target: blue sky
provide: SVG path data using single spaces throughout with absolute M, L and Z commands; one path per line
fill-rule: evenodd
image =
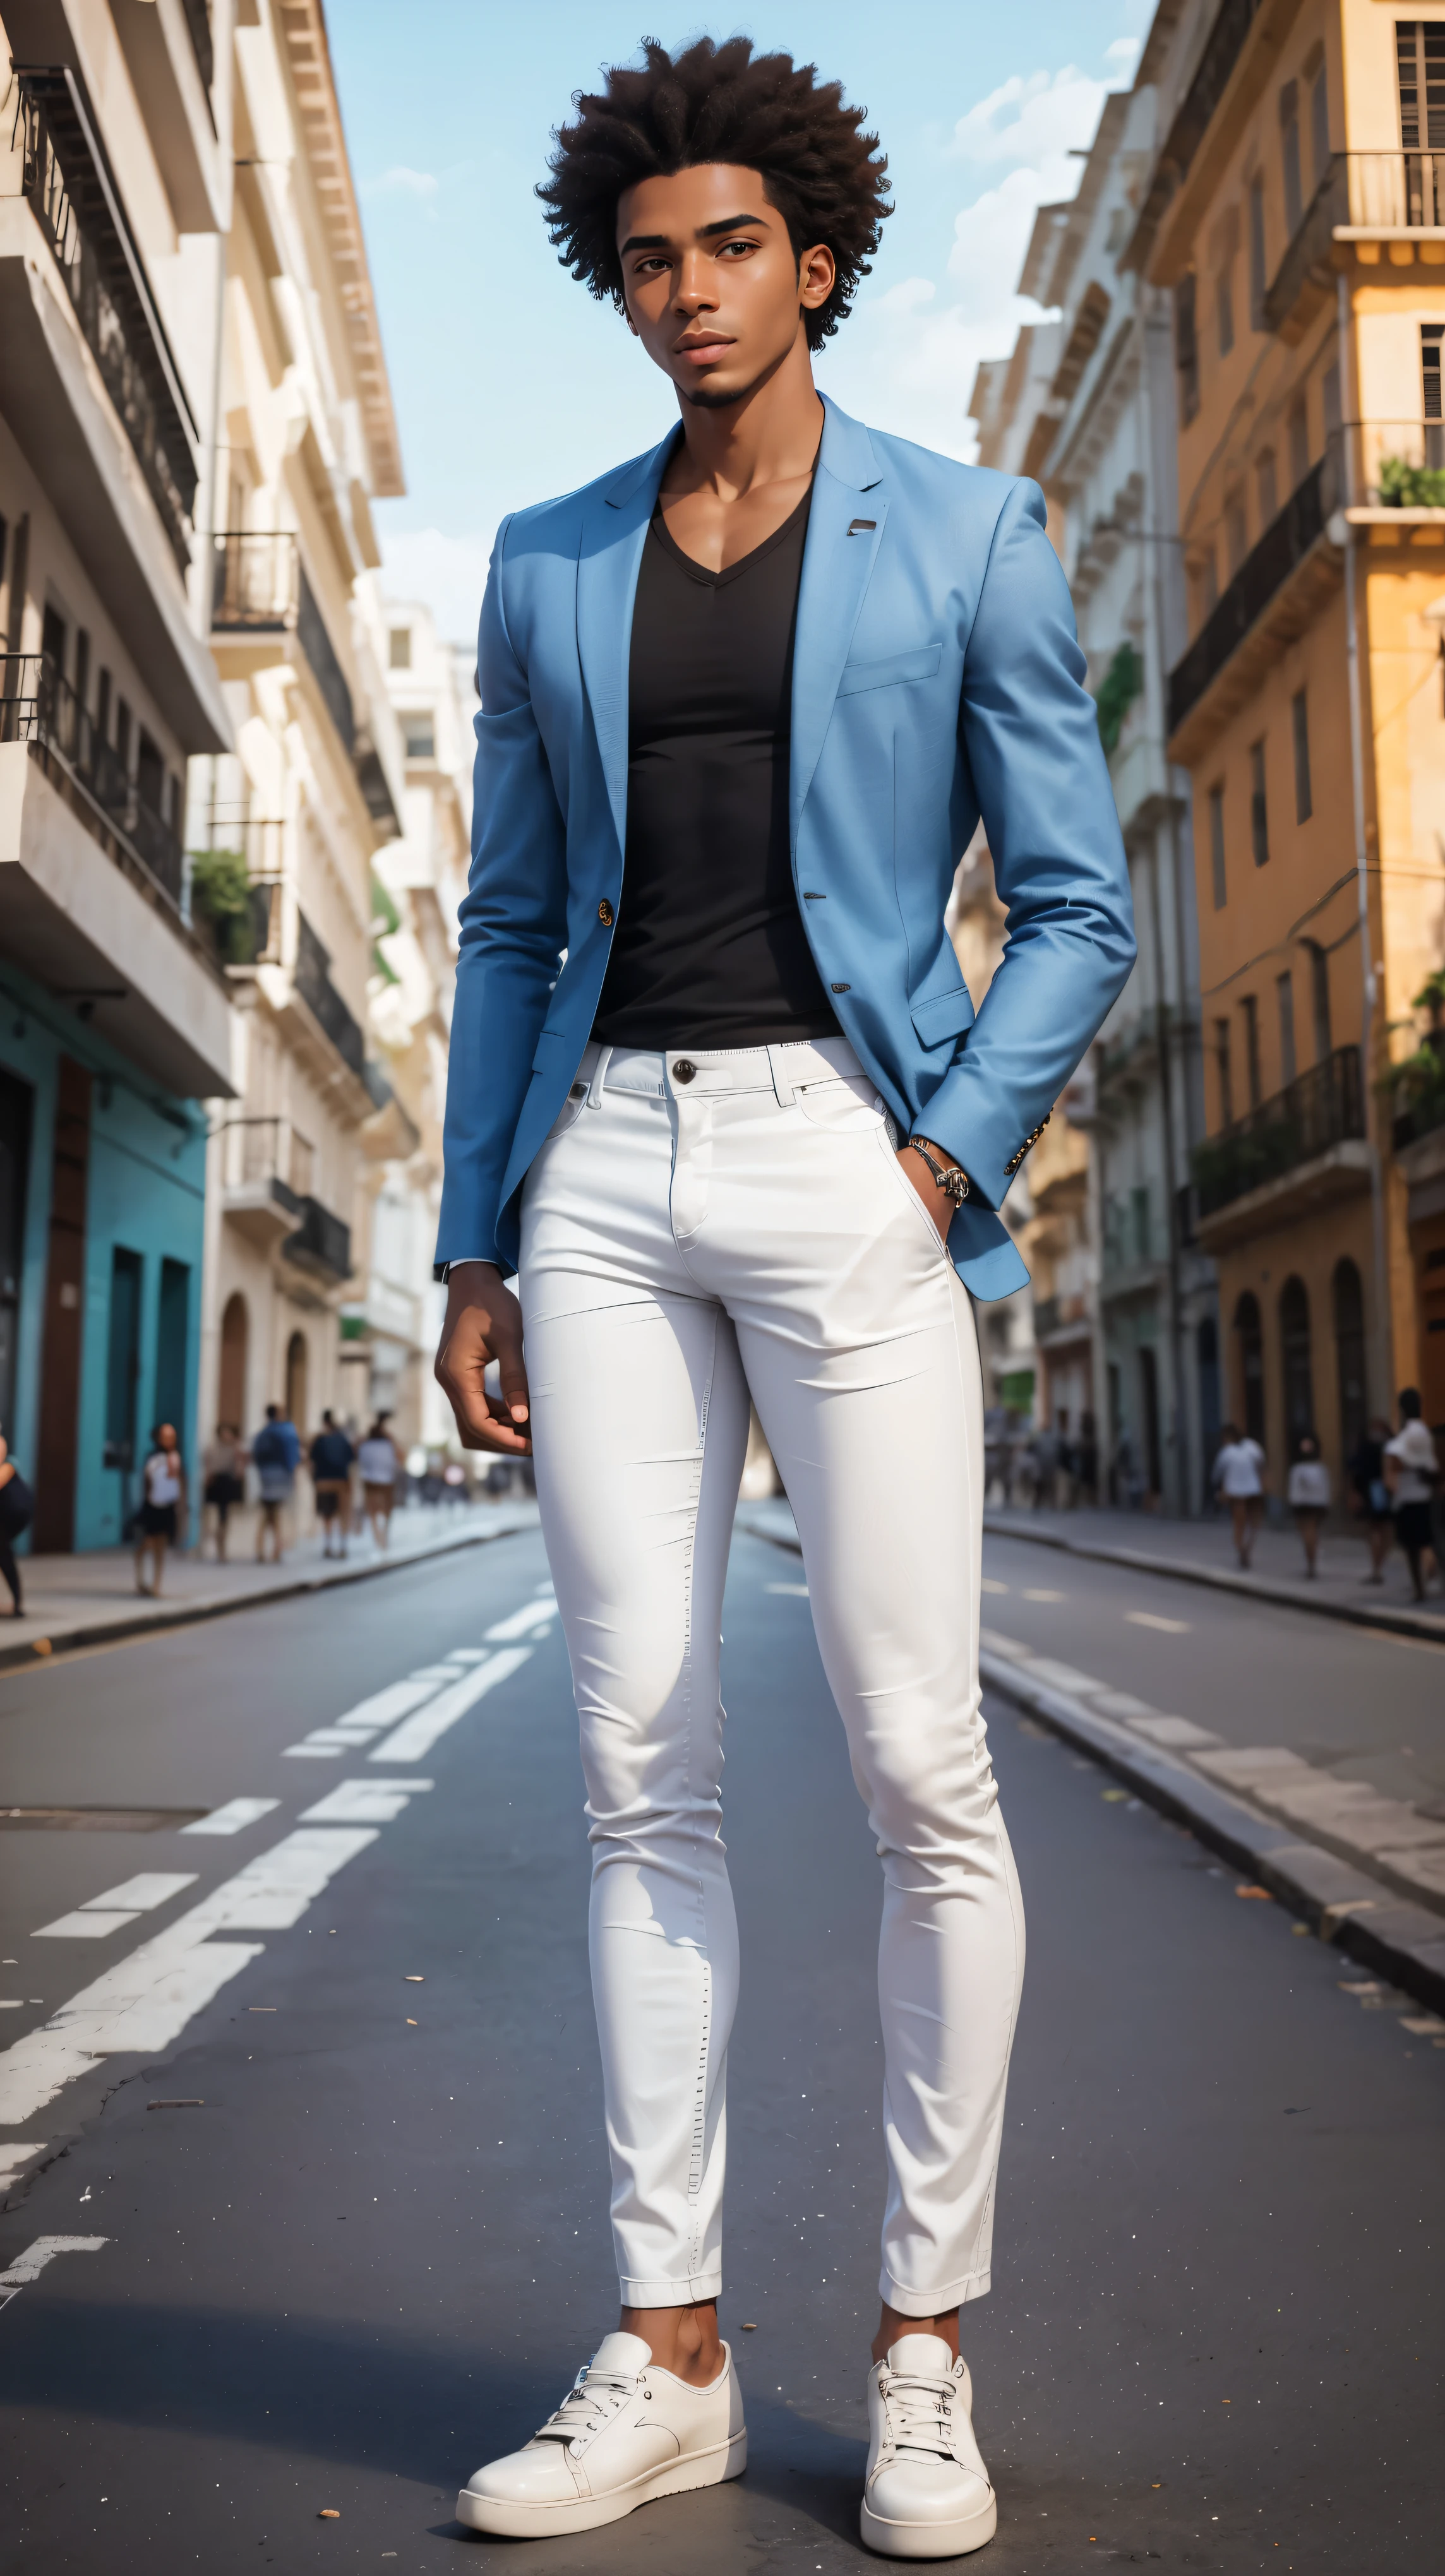
M 505 511 L 572 487 L 657 440 L 676 413 L 670 389 L 607 307 L 601 307 L 558 266 L 532 193 L 574 89 L 594 86 L 603 63 L 630 58 L 645 31 L 672 45 L 697 32 L 747 34 L 814 62 L 868 110 L 889 156 L 897 212 L 849 319 L 818 360 L 819 383 L 874 424 L 962 457 L 972 453 L 965 404 L 978 358 L 1005 353 L 1025 312 L 1012 290 L 1036 204 L 1071 194 L 1107 88 L 1128 84 L 1152 0 L 1038 0 L 1025 11 L 996 0 L 806 0 L 675 21 L 607 0 L 415 0 L 331 0 L 327 20 L 399 419 L 409 496 L 377 511 L 391 592 L 427 600 L 458 641 L 473 632 L 493 531 Z

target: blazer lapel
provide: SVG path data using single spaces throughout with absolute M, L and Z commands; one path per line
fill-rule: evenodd
M 577 631 L 579 656 L 619 846 L 625 852 L 628 766 L 628 677 L 632 615 L 642 552 L 664 469 L 678 432 L 674 429 L 653 451 L 622 469 L 617 476 L 594 487 L 583 511 L 577 579 Z
M 800 820 L 831 717 L 839 684 L 882 536 L 888 505 L 875 488 L 883 473 L 865 429 L 825 398 L 826 418 L 807 531 L 795 634 L 790 779 L 790 839 L 795 848 Z M 875 524 L 848 532 L 858 518 Z

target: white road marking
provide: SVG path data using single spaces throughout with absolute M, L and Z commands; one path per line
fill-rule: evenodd
M 384 1761 L 399 1765 L 423 1760 L 440 1737 L 483 1697 L 531 1658 L 531 1647 L 510 1647 L 492 1656 L 487 1662 L 477 1666 L 400 1725 L 367 1757 L 373 1762 Z
M 1010 1588 L 1005 1582 L 983 1576 L 981 1584 L 981 1588 L 984 1593 L 999 1595 L 1004 1595 L 1008 1593 Z
M 0 2276 L 0 2288 L 14 2290 L 33 2283 L 49 2262 L 61 2253 L 97 2251 L 111 2240 L 103 2236 L 81 2236 L 55 2235 L 38 2237 Z
M 1144 1611 L 1129 1611 L 1124 1614 L 1127 1622 L 1168 1634 L 1186 1634 L 1191 1632 L 1191 1623 Z
M 458 1678 L 458 1661 L 420 1669 L 362 1701 L 339 1718 L 311 1731 L 302 1741 L 283 1749 L 290 1758 L 335 1759 L 345 1750 L 358 1748 L 382 1729 L 393 1726 L 432 1697 L 440 1682 Z
M 555 1599 L 541 1597 L 524 1605 L 514 1613 L 491 1626 L 485 1633 L 488 1642 L 508 1641 L 522 1637 L 537 1629 L 550 1624 L 557 1616 Z
M 23 2009 L 24 1999 L 18 1998 L 0 1998 L 0 2010 L 9 2009 Z
M 1022 1598 L 1028 1601 L 1053 1604 L 1065 1601 L 1069 1597 L 1064 1593 L 1056 1590 L 1036 1588 L 1025 1588 L 1022 1593 Z
M 237 1797 L 181 1829 L 185 1835 L 226 1836 L 235 1835 L 277 1808 L 280 1802 L 275 1798 Z
M 196 1881 L 196 1873 L 151 1873 L 142 1873 L 86 1902 L 82 1907 L 35 1931 L 33 1938 L 96 1939 L 104 1937 L 136 1920 L 140 1913 L 153 1910 Z
M 411 1796 L 432 1789 L 431 1780 L 361 1779 L 345 1780 L 317 1804 L 302 1813 L 301 1823 L 370 1824 L 389 1823 L 404 1811 Z
M 0 2143 L 0 2195 L 6 2193 L 18 2177 L 23 2166 L 45 2151 L 47 2141 L 16 2140 Z

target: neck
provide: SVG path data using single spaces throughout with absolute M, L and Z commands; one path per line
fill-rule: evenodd
M 713 407 L 680 398 L 683 444 L 667 480 L 675 488 L 678 481 L 733 499 L 770 482 L 806 477 L 814 462 L 823 426 L 824 408 L 813 382 L 806 338 L 801 330 L 789 351 L 734 402 Z

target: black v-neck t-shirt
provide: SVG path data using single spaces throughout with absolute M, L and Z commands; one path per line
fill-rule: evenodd
M 647 1048 L 731 1048 L 840 1034 L 804 933 L 791 871 L 788 816 L 793 650 L 810 493 L 773 537 L 718 574 L 693 561 L 672 540 L 659 505 L 647 533 L 636 592 L 630 654 L 628 819 L 623 892 L 593 1034 L 601 1042 Z

